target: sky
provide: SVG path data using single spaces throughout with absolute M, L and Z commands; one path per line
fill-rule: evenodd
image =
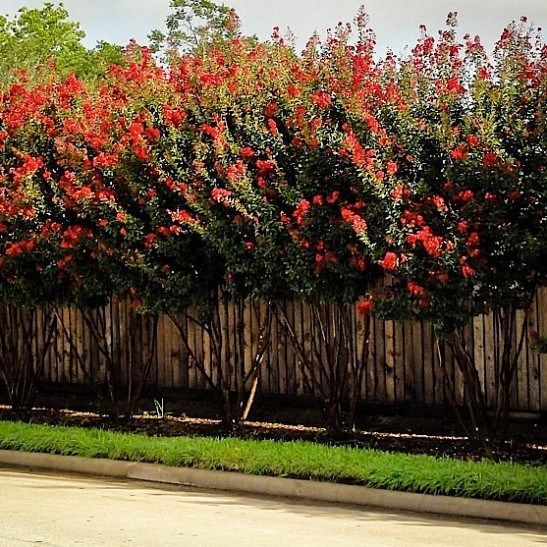
M 458 11 L 461 33 L 480 34 L 486 46 L 491 47 L 507 23 L 524 15 L 537 25 L 547 28 L 547 0 L 367 0 L 254 0 L 224 0 L 227 4 L 235 8 L 241 18 L 244 34 L 254 34 L 263 39 L 270 37 L 273 26 L 278 26 L 282 29 L 289 27 L 297 37 L 297 47 L 302 48 L 307 40 L 316 30 L 321 34 L 338 23 L 352 20 L 359 6 L 364 3 L 371 20 L 371 25 L 376 31 L 379 51 L 383 53 L 388 47 L 397 53 L 403 52 L 405 47 L 414 43 L 419 33 L 418 26 L 424 23 L 432 34 L 443 25 L 449 11 Z M 146 37 L 151 29 L 162 27 L 169 10 L 169 0 L 64 0 L 64 4 L 72 18 L 79 21 L 87 35 L 86 43 L 92 47 L 99 39 L 126 45 L 132 37 L 140 43 L 146 43 Z M 40 0 L 0 0 L 0 13 L 14 15 L 21 6 L 37 7 L 44 3 Z

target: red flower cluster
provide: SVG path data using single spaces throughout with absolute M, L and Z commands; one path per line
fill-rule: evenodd
M 378 263 L 383 270 L 390 273 L 395 272 L 399 266 L 400 260 L 397 254 L 393 252 L 387 252 L 383 259 L 379 260 Z
M 443 238 L 440 236 L 435 236 L 429 227 L 425 226 L 415 233 L 407 236 L 407 242 L 414 248 L 419 241 L 421 243 L 426 253 L 433 257 L 437 257 L 441 256 L 443 249 Z
M 354 231 L 359 235 L 364 234 L 367 229 L 367 223 L 363 218 L 347 207 L 341 207 L 340 211 L 342 219 L 353 228 Z
M 374 300 L 370 296 L 366 297 L 360 298 L 357 304 L 357 312 L 359 315 L 366 316 L 370 315 L 372 313 L 374 306 Z

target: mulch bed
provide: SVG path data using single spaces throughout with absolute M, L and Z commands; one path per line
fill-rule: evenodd
M 398 417 L 393 418 L 373 417 L 367 421 L 366 428 L 345 434 L 342 438 L 333 438 L 321 427 L 255 421 L 246 423 L 239 433 L 239 437 L 250 439 L 303 440 L 332 445 L 342 445 L 408 453 L 476 460 L 486 457 L 499 461 L 513 461 L 535 465 L 547 465 L 547 433 L 544 426 L 526 424 L 520 428 L 520 435 L 510 441 L 491 443 L 487 450 L 463 436 L 454 433 L 434 420 Z M 36 409 L 24 416 L 16 414 L 5 407 L 0 409 L 0 419 L 24 421 L 41 424 L 100 428 L 113 431 L 137 433 L 152 436 L 209 436 L 214 437 L 227 436 L 218 420 L 188 417 L 167 416 L 163 418 L 146 415 L 136 416 L 131 419 L 116 422 L 95 413 L 69 410 Z M 421 433 L 409 432 L 411 422 Z

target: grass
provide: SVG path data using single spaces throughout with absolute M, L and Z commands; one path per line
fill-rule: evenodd
M 148 437 L 144 435 L 109 432 L 104 430 L 49 426 L 0 421 L 0 449 L 144 462 L 159 463 L 167 465 L 242 472 L 250 474 L 299 478 L 330 482 L 339 482 L 391 490 L 540 504 L 547 505 L 547 466 L 539 467 L 509 462 L 496 463 L 488 460 L 478 462 L 342 447 L 332 447 L 306 442 L 253 441 L 234 438 L 180 437 Z

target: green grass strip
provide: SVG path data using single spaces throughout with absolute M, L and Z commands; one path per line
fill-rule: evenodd
M 309 442 L 256 441 L 233 438 L 179 437 L 148 437 L 144 435 L 116 433 L 102 430 L 49 426 L 0 421 L 0 448 L 4 449 L 141 462 L 161 463 L 167 465 L 242 472 L 255 475 L 266 475 L 346 483 L 391 490 L 540 504 L 547 505 L 547 466 L 539 467 L 508 462 L 497 463 L 486 460 L 477 462 L 427 456 L 385 452 L 376 450 L 326 446 Z

